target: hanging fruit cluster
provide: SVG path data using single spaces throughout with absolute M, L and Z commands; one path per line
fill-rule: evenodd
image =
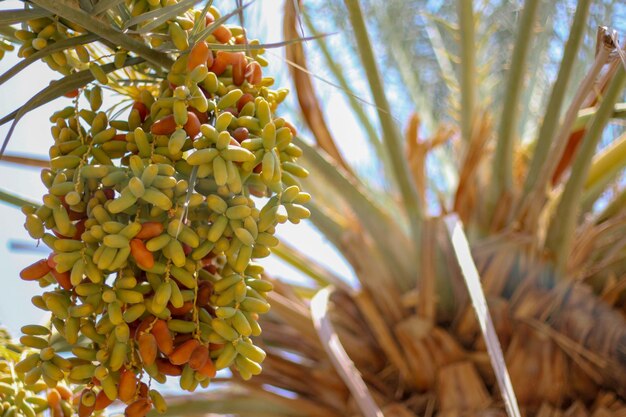
M 15 30 L 14 35 L 22 44 L 18 51 L 18 57 L 27 58 L 41 50 L 58 42 L 67 41 L 68 38 L 86 33 L 85 29 L 65 19 L 59 17 L 52 16 L 48 17 L 40 17 L 28 21 L 26 29 Z M 57 50 L 41 58 L 52 69 L 65 75 L 69 75 L 74 70 L 90 60 L 90 55 L 87 49 L 84 45 L 79 44 L 70 49 L 62 50 Z
M 51 313 L 51 329 L 32 331 L 28 325 L 20 342 L 40 351 L 26 356 L 16 368 L 23 379 L 40 375 L 50 388 L 65 380 L 82 387 L 77 399 L 78 415 L 85 417 L 119 399 L 127 405 L 125 413 L 131 417 L 144 416 L 152 407 L 163 413 L 166 403 L 149 381 L 165 382 L 167 375 L 178 378 L 182 389 L 190 391 L 207 386 L 218 369 L 231 368 L 247 379 L 260 372 L 265 353 L 250 339 L 262 333 L 257 319 L 270 308 L 265 296 L 273 286 L 262 277 L 263 268 L 251 260 L 268 256 L 278 241 L 274 235 L 278 223 L 296 223 L 310 215 L 303 205 L 311 198 L 300 190 L 298 178 L 308 175 L 296 162 L 302 151 L 292 143 L 295 128 L 273 113 L 288 92 L 270 90 L 273 80 L 262 75 L 262 49 L 247 46 L 243 29 L 213 24 L 220 16 L 213 7 L 205 17 L 196 12 L 185 12 L 213 30 L 205 39 L 192 39 L 194 20 L 176 19 L 165 24 L 176 60 L 162 83 L 136 91 L 128 120 L 112 120 L 102 107 L 102 88 L 96 84 L 76 97 L 74 105 L 53 114 L 51 166 L 40 175 L 48 191 L 40 207 L 24 207 L 26 229 L 34 239 L 41 239 L 51 250 L 51 255 L 22 270 L 21 279 L 37 281 L 48 290 L 32 299 L 34 305 Z M 50 330 L 59 334 L 71 348 L 72 357 L 60 358 L 46 336 Z M 98 83 L 107 83 L 109 79 L 100 66 L 92 63 L 89 67 Z M 90 109 L 78 109 L 81 95 L 89 99 Z M 153 1 L 131 1 L 131 10 Z
M 19 345 L 11 343 L 10 337 L 6 331 L 0 328 L 0 415 L 8 417 L 34 417 L 48 410 L 52 417 L 70 417 L 73 413 L 71 402 L 74 394 L 65 385 L 59 384 L 53 388 L 49 388 L 46 383 L 40 381 L 42 370 L 38 368 L 28 369 L 27 365 L 16 365 L 15 360 L 23 354 L 29 354 Z M 49 329 L 43 326 L 33 325 L 24 327 L 29 334 L 49 335 Z M 50 359 L 59 362 L 65 361 L 60 356 L 55 355 Z M 17 373 L 26 373 L 22 381 L 16 377 Z M 50 350 L 41 354 L 50 355 Z M 37 353 L 30 353 L 30 355 L 40 355 Z

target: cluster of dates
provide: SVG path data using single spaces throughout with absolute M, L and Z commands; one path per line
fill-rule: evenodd
M 151 408 L 164 412 L 166 403 L 148 381 L 165 382 L 167 375 L 179 378 L 181 388 L 188 391 L 207 386 L 217 370 L 231 368 L 247 379 L 259 373 L 265 354 L 251 339 L 261 333 L 257 318 L 271 309 L 265 297 L 273 286 L 262 277 L 263 268 L 251 260 L 266 257 L 278 242 L 274 234 L 278 223 L 298 222 L 311 214 L 303 205 L 311 198 L 300 190 L 298 178 L 308 175 L 296 162 L 302 151 L 291 142 L 296 129 L 273 112 L 286 95 L 286 90 L 271 91 L 272 79 L 263 77 L 260 50 L 251 55 L 238 51 L 212 50 L 214 42 L 231 45 L 241 44 L 240 29 L 220 27 L 207 39 L 190 44 L 189 27 L 176 21 L 168 23 L 170 39 L 180 52 L 166 79 L 157 86 L 139 90 L 127 120 L 111 120 L 102 110 L 102 89 L 97 85 L 83 92 L 91 108 L 78 110 L 78 102 L 52 115 L 54 144 L 50 150 L 51 168 L 43 170 L 41 177 L 48 191 L 40 207 L 24 207 L 27 229 L 33 238 L 42 240 L 51 250 L 51 255 L 22 270 L 21 279 L 38 281 L 47 291 L 32 299 L 34 305 L 51 313 L 51 326 L 26 326 L 20 342 L 36 351 L 25 356 L 16 368 L 23 380 L 35 381 L 41 378 L 51 389 L 64 381 L 81 387 L 75 398 L 79 417 L 86 417 L 119 399 L 127 405 L 125 414 L 130 417 L 144 416 Z M 59 355 L 50 339 L 57 333 L 71 349 L 71 356 Z M 218 16 L 213 8 L 205 20 L 210 25 Z M 93 67 L 94 78 L 106 83 L 104 75 Z
M 16 358 L 25 353 L 23 347 L 12 343 L 9 335 L 4 329 L 0 329 L 0 414 L 4 417 L 35 417 L 47 411 L 51 417 L 69 417 L 73 414 L 72 403 L 73 393 L 66 385 L 60 384 L 53 388 L 49 388 L 39 377 L 31 372 L 24 380 L 18 379 L 15 374 L 23 369 L 15 363 Z M 31 333 L 40 333 L 48 330 L 44 327 L 36 325 L 26 326 L 26 330 Z

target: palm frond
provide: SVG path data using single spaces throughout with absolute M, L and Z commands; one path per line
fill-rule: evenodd
M 424 211 L 423 206 L 424 202 L 420 201 L 415 185 L 411 179 L 407 162 L 403 156 L 402 139 L 394 122 L 389 104 L 384 91 L 383 84 L 369 38 L 359 3 L 355 1 L 349 0 L 346 5 L 355 35 L 361 59 L 366 72 L 372 94 L 378 109 L 378 115 L 383 133 L 384 142 L 389 153 L 394 177 L 402 195 L 402 199 L 407 211 L 411 234 L 415 245 L 419 241 L 421 219 Z
M 525 2 L 510 66 L 510 73 L 508 77 L 504 102 L 502 107 L 502 111 L 493 161 L 493 183 L 490 189 L 491 204 L 495 204 L 496 200 L 500 199 L 505 192 L 511 188 L 513 181 L 513 165 L 514 143 L 518 129 L 519 117 L 520 112 L 518 106 L 522 90 L 528 55 L 532 38 L 532 30 L 540 1 L 530 0 Z
M 570 250 L 583 187 L 595 149 L 600 139 L 603 130 L 613 111 L 614 105 L 621 95 L 626 82 L 626 69 L 621 65 L 606 91 L 599 108 L 586 132 L 576 158 L 572 167 L 572 172 L 566 184 L 557 209 L 558 216 L 555 216 L 550 225 L 546 239 L 546 248 L 554 254 L 559 267 L 564 268 Z
M 524 187 L 526 193 L 533 187 L 539 173 L 540 167 L 544 165 L 549 153 L 549 149 L 558 126 L 559 117 L 572 72 L 576 56 L 582 42 L 584 25 L 586 24 L 590 3 L 588 2 L 579 2 L 571 29 L 571 34 L 568 39 L 565 49 L 559 72 L 546 108 L 546 113 L 541 127 Z M 600 62 L 604 63 L 600 58 Z
M 125 1 L 123 0 L 98 0 L 91 11 L 92 14 L 97 15 L 102 13 L 110 9 L 112 9 L 121 4 Z
M 1 10 L 0 13 L 0 25 L 10 25 L 23 22 L 27 20 L 33 19 L 41 17 L 50 16 L 52 13 L 43 9 L 23 9 Z
M 19 208 L 26 205 L 37 206 L 37 204 L 27 199 L 21 197 L 12 193 L 0 189 L 0 201 Z

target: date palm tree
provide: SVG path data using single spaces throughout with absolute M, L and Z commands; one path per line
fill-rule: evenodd
M 309 278 L 302 284 L 266 276 L 275 285 L 268 297 L 273 310 L 263 319 L 260 343 L 267 353 L 262 373 L 246 382 L 235 376 L 215 379 L 226 384 L 224 389 L 169 398 L 169 415 L 314 416 L 619 416 L 626 412 L 626 193 L 623 177 L 626 155 L 626 136 L 619 122 L 626 112 L 623 102 L 626 79 L 626 55 L 614 30 L 596 25 L 623 21 L 619 3 L 599 5 L 587 0 L 569 3 L 526 0 L 519 5 L 508 2 L 415 2 L 393 1 L 287 2 L 283 5 L 286 58 L 305 132 L 295 139 L 311 177 L 301 182 L 314 198 L 308 205 L 314 225 L 351 266 L 358 281 L 354 285 L 307 253 L 307 248 L 297 242 L 279 244 L 272 252 Z M 4 25 L 50 12 L 87 29 L 89 41 L 122 46 L 155 69 L 170 66 L 168 54 L 150 48 L 125 33 L 107 30 L 123 13 L 125 1 L 101 0 L 90 6 L 106 14 L 85 13 L 83 1 L 32 0 L 32 9 L 4 16 Z M 345 95 L 360 129 L 357 142 L 376 156 L 369 171 L 350 163 L 350 151 L 325 120 L 319 80 Z M 5 123 L 87 81 L 71 74 L 1 121 Z M 345 28 L 341 45 L 317 34 Z M 327 80 L 306 59 L 311 52 L 333 79 Z M 317 38 L 306 43 L 291 41 L 306 35 Z M 9 42 L 12 35 L 5 25 L 2 32 Z M 161 15 L 163 23 L 175 15 Z

